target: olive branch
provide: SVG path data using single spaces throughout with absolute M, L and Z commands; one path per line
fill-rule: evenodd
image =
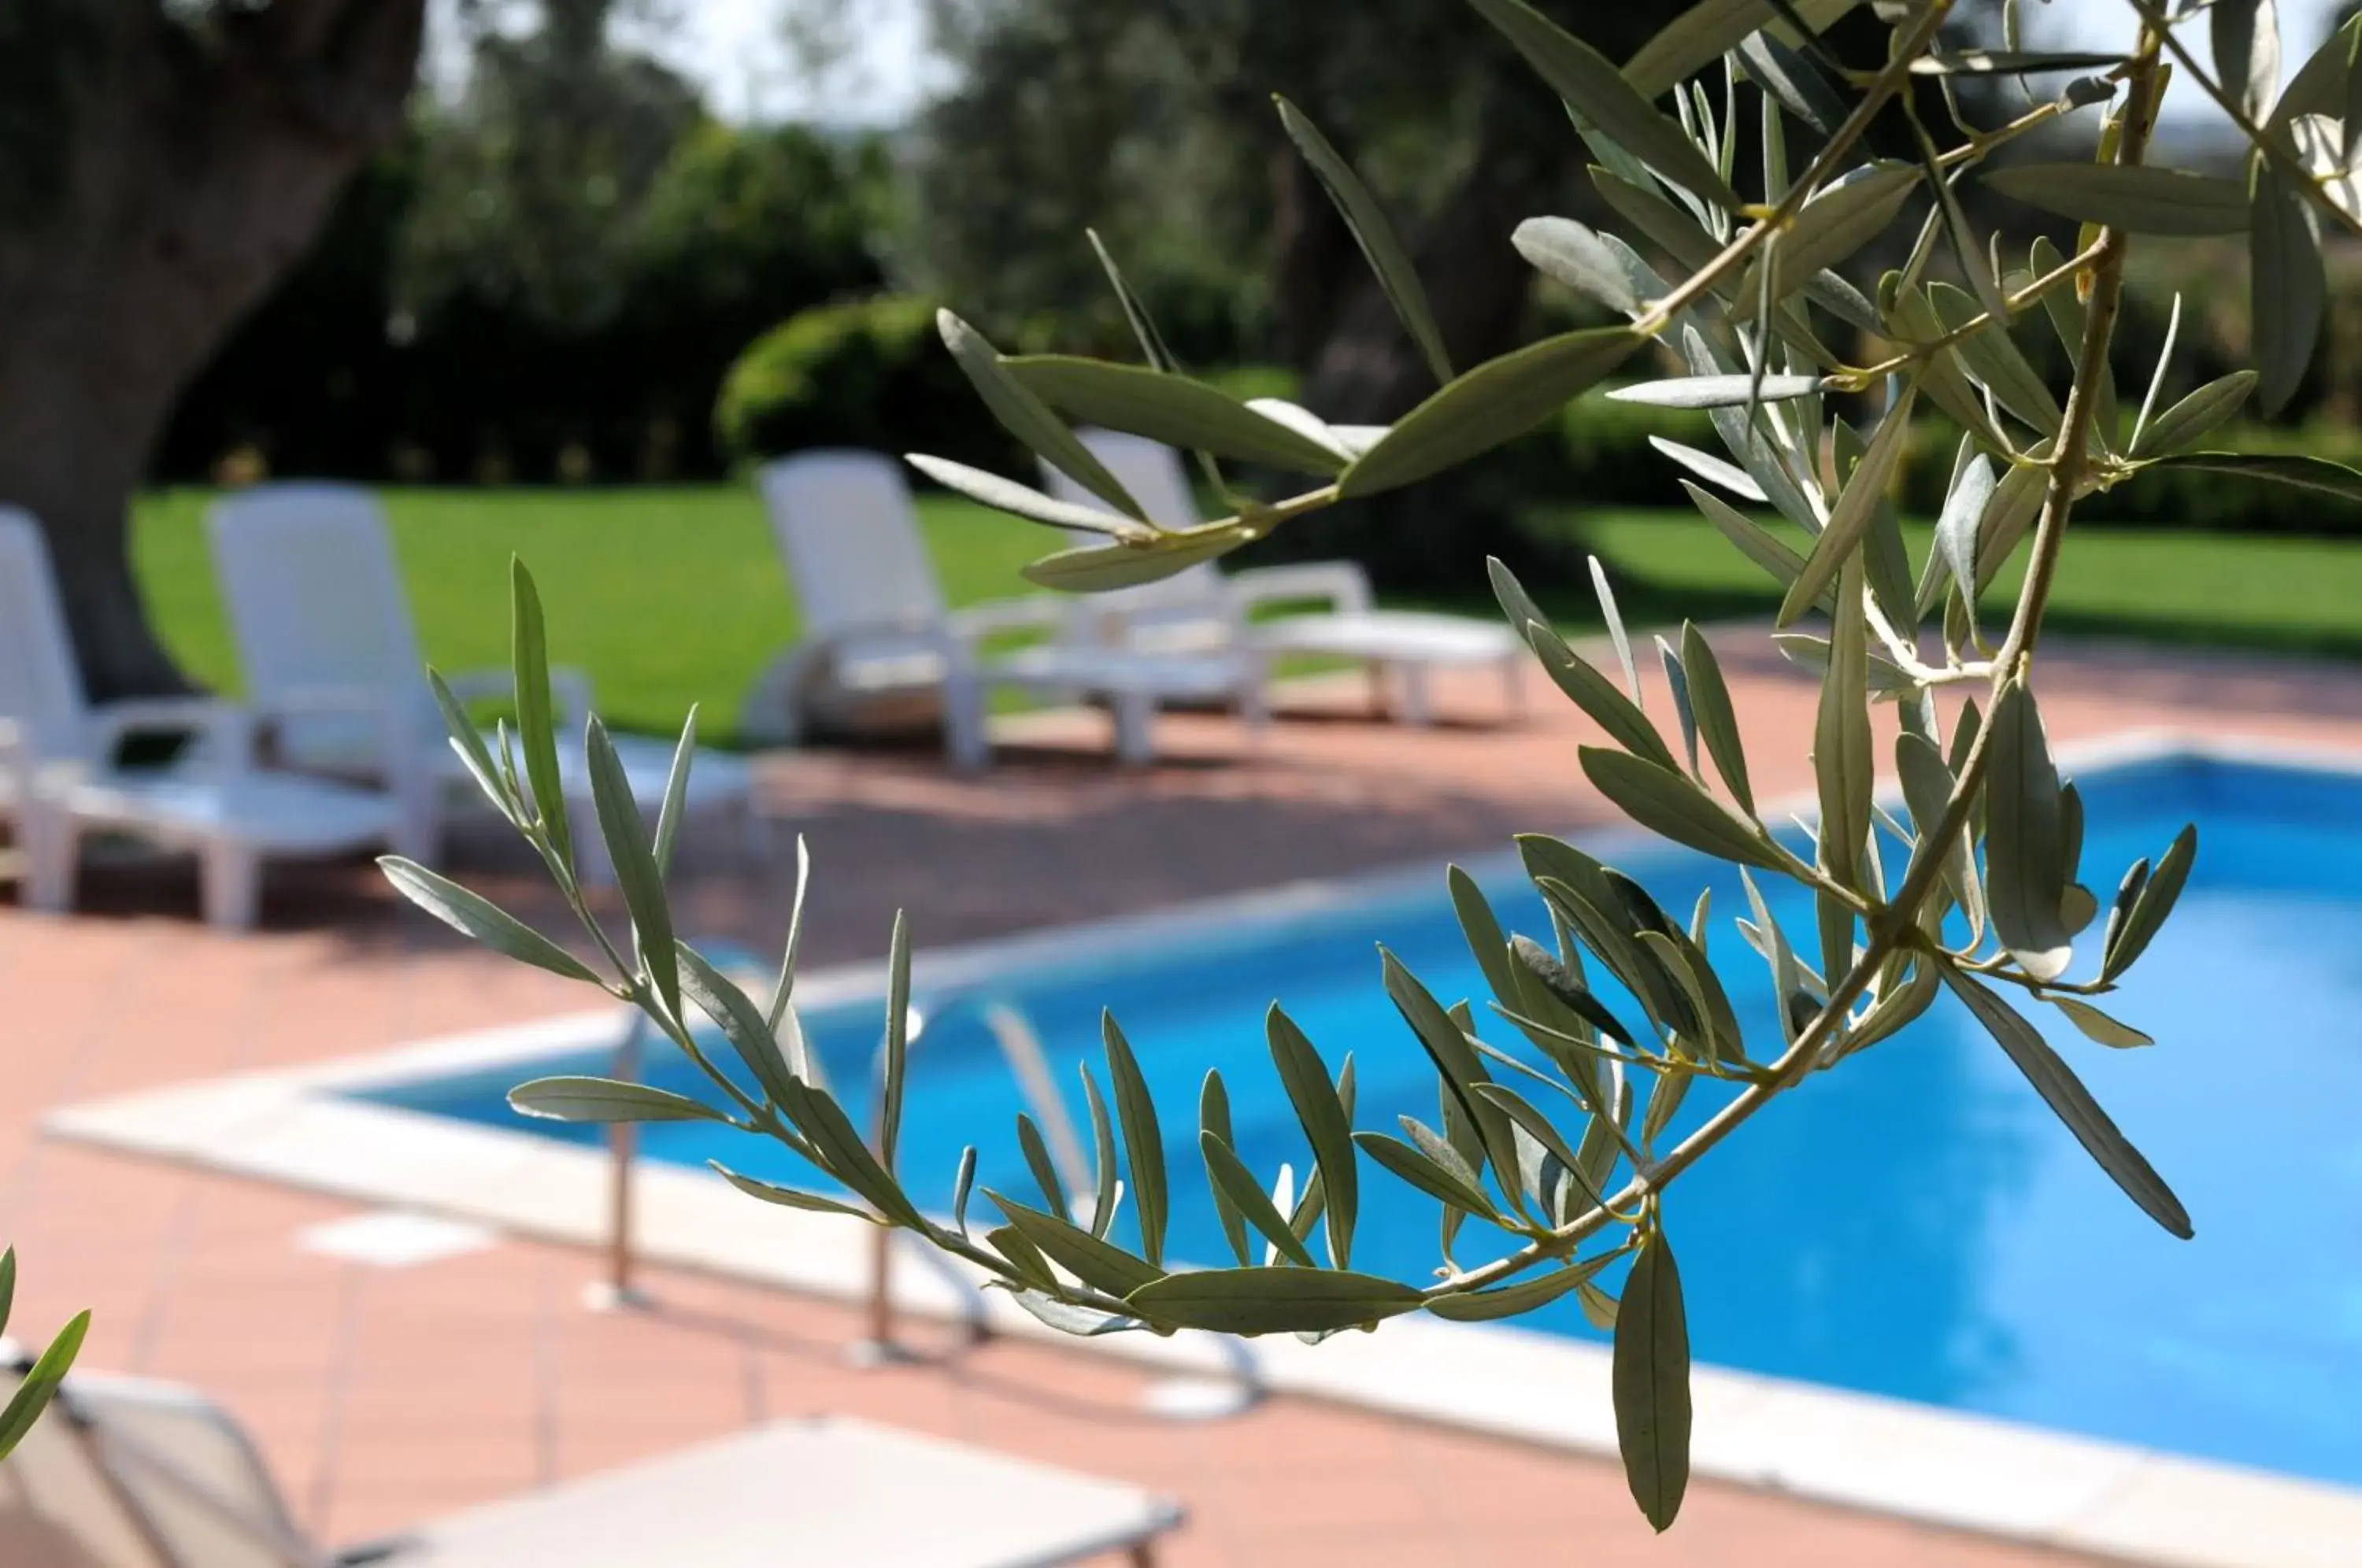
M 926 475 L 999 509 L 1106 541 L 1047 555 L 1026 570 L 1039 585 L 1086 592 L 1144 583 L 1226 554 L 1310 513 L 1416 482 L 1499 447 L 1656 343 L 1687 373 L 1619 389 L 1631 401 L 1709 411 L 1727 456 L 1660 442 L 1700 511 L 1783 591 L 1778 645 L 1823 677 L 1811 747 L 1820 807 L 1807 858 L 1765 824 L 1716 656 L 1694 625 L 1656 645 L 1674 704 L 1679 751 L 1643 706 L 1636 657 L 1604 572 L 1594 571 L 1623 684 L 1570 647 L 1505 566 L 1491 563 L 1501 608 L 1555 683 L 1611 743 L 1579 749 L 1589 782 L 1639 825 L 1742 869 L 1751 907 L 1737 926 L 1775 981 L 1777 1051 L 1752 1045 L 1707 953 L 1710 907 L 1678 921 L 1637 883 L 1572 844 L 1535 835 L 1518 843 L 1551 927 L 1541 938 L 1507 932 L 1474 881 L 1453 867 L 1449 891 L 1496 1015 L 1532 1048 L 1526 1056 L 1481 1038 L 1475 1003 L 1440 999 L 1389 953 L 1380 980 L 1438 1077 L 1437 1121 L 1401 1118 L 1400 1135 L 1356 1128 L 1354 1059 L 1332 1065 L 1278 1005 L 1266 1019 L 1272 1059 L 1311 1152 L 1308 1180 L 1270 1185 L 1238 1154 L 1222 1077 L 1206 1076 L 1195 1142 L 1233 1264 L 1196 1269 L 1166 1257 L 1170 1169 L 1164 1122 L 1118 1021 L 1104 1019 L 1105 1088 L 1086 1065 L 1094 1189 L 1071 1193 L 1029 1119 L 1017 1131 L 1036 1192 L 982 1194 L 999 1220 L 971 1221 L 978 1154 L 965 1151 L 944 1221 L 911 1197 L 895 1168 L 911 1021 L 909 927 L 893 927 L 877 1131 L 865 1137 L 811 1062 L 793 1005 L 806 857 L 778 980 L 758 998 L 677 936 L 664 890 L 697 732 L 690 714 L 652 834 L 595 717 L 584 738 L 600 833 L 631 920 L 618 941 L 584 900 L 559 774 L 538 597 L 521 564 L 513 577 L 517 724 L 483 737 L 436 676 L 454 745 L 493 804 L 540 854 L 607 972 L 423 867 L 385 862 L 407 897 L 509 956 L 602 988 L 643 1010 L 713 1086 L 712 1100 L 602 1078 L 543 1078 L 512 1093 L 522 1112 L 578 1121 L 711 1120 L 787 1145 L 846 1192 L 838 1198 L 721 1171 L 752 1198 L 916 1231 L 1061 1331 L 1330 1334 L 1417 1310 L 1462 1322 L 1514 1317 L 1573 1295 L 1614 1338 L 1614 1395 L 1628 1478 L 1650 1522 L 1670 1525 L 1688 1480 L 1688 1345 L 1666 1196 L 1681 1176 L 1773 1099 L 1905 1029 L 1948 990 L 1961 999 L 2112 1179 L 2169 1233 L 2193 1233 L 2183 1206 L 2024 1012 L 2041 1003 L 2103 1046 L 2143 1046 L 2151 1037 L 2098 1008 L 2168 920 L 2195 860 L 2195 829 L 2123 875 L 2083 979 L 2069 972 L 2103 905 L 2081 878 L 2083 802 L 2052 759 L 2035 688 L 2037 641 L 2076 502 L 2149 467 L 2176 463 L 2362 497 L 2362 474 L 2323 461 L 2199 450 L 2256 392 L 2277 408 L 2304 373 L 2322 312 L 2322 223 L 2362 224 L 2357 132 L 2341 117 L 2362 80 L 2362 20 L 2345 27 L 2280 89 L 2271 9 L 2227 0 L 2184 17 L 2131 0 L 2133 45 L 2120 55 L 2024 51 L 2009 0 L 2002 50 L 1961 48 L 1948 34 L 1955 0 L 1873 0 L 1891 46 L 1877 70 L 1845 68 L 1815 36 L 1854 0 L 1701 0 L 1620 68 L 1518 0 L 1469 0 L 1567 105 L 1621 232 L 1538 216 L 1513 237 L 1538 270 L 1624 317 L 1457 371 L 1382 203 L 1293 105 L 1279 108 L 1437 377 L 1438 391 L 1388 428 L 1336 427 L 1292 403 L 1238 400 L 1182 372 L 1112 257 L 1092 237 L 1146 363 L 1003 354 L 947 312 L 944 341 L 1000 423 L 1109 510 L 1076 506 L 1006 478 L 915 455 Z M 2259 364 L 2158 408 L 2171 343 L 2128 426 L 2108 367 L 2134 236 L 2248 235 Z M 1195 452 L 1231 514 L 1193 528 L 1160 527 L 1076 437 L 1072 421 L 1114 427 Z M 1443 1264 L 1419 1286 L 1351 1268 L 1364 1159 L 1442 1205 Z M 2158 166 L 2147 156 L 2171 62 L 2232 111 L 2254 149 L 2245 182 Z M 1962 431 L 1933 548 L 1915 570 L 1888 493 L 1922 404 Z M 1966 179 L 2084 226 L 2073 250 L 1977 240 L 1956 188 Z M 2065 88 L 1996 127 L 1969 124 L 1959 83 L 2069 75 Z M 1866 295 L 1838 271 L 1919 202 L 1926 209 L 1906 259 Z M 2095 159 L 1994 160 L 2028 136 L 2097 109 Z M 1879 805 L 1871 706 L 1894 703 L 1903 819 Z M 1756 877 L 1783 877 L 1812 892 L 1816 927 L 1806 948 L 1774 920 Z M 1271 503 L 1243 498 L 1223 463 L 1308 475 L 1315 487 Z M 1982 592 L 2023 552 L 2025 583 L 1996 642 L 1979 620 Z M 2047 327 L 2075 365 L 2063 403 L 2015 337 Z M 1736 1087 L 1727 1103 L 1669 1146 L 1676 1111 L 1701 1079 Z M 1751 97 L 1762 161 L 1751 199 L 1734 186 L 1742 112 Z M 1863 158 L 1871 126 L 1900 113 L 1918 155 Z M 1825 399 L 1886 390 L 1886 407 L 1865 430 L 1827 411 Z M 1931 78 L 1943 89 L 1950 147 L 1938 147 L 1910 90 Z M 1471 1267 L 1453 1255 L 1472 1218 L 1509 1243 Z M 1831 347 L 1834 327 L 1888 346 L 1864 365 Z M 752 1081 L 747 1088 L 701 1043 L 701 1013 Z M 2207 73 L 2180 31 L 2204 18 L 2217 71 Z M 1589 977 L 1595 963 L 1642 1015 L 1610 1005 Z M 1789 138 L 1819 138 L 1802 173 L 1790 174 Z M 1946 723 L 1936 694 L 1981 687 Z

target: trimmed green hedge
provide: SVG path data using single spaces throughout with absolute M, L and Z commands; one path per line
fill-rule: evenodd
M 899 454 L 916 450 L 1010 473 L 1026 473 L 1029 460 L 998 427 L 937 337 L 935 301 L 911 296 L 883 295 L 803 311 L 756 338 L 728 370 L 713 414 L 717 443 L 730 459 L 744 464 L 811 447 L 849 447 Z

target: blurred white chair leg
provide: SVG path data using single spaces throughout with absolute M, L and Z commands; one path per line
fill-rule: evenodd
M 205 922 L 218 930 L 241 931 L 253 927 L 259 911 L 261 874 L 260 856 L 250 846 L 231 842 L 218 841 L 207 844 L 200 852 L 201 897 Z
M 20 810 L 17 829 L 22 858 L 21 902 L 25 909 L 57 914 L 70 911 L 73 905 L 80 834 L 71 819 L 26 801 Z
M 954 770 L 965 774 L 981 773 L 990 762 L 986 690 L 971 670 L 956 669 L 946 676 L 943 689 L 943 723 L 947 758 Z
M 1501 665 L 1507 710 L 1513 719 L 1523 720 L 1530 713 L 1526 679 L 1526 659 L 1522 651 L 1505 658 Z
M 1424 664 L 1406 662 L 1395 667 L 1401 694 L 1400 719 L 1407 727 L 1429 727 L 1435 722 L 1429 669 Z
M 1156 709 L 1155 698 L 1146 693 L 1127 692 L 1117 695 L 1110 704 L 1116 730 L 1116 754 L 1119 761 L 1126 767 L 1152 767 L 1155 759 L 1153 731 Z

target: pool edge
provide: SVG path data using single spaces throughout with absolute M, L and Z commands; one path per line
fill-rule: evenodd
M 2306 1568 L 2352 1563 L 2362 1538 L 2362 1490 L 2213 1463 L 1881 1397 L 1710 1367 L 1698 1368 L 1695 1473 L 1702 1476 L 2041 1545 L 2183 1568 Z M 42 1121 L 52 1136 L 372 1203 L 453 1215 L 535 1240 L 595 1248 L 604 1243 L 610 1165 L 602 1152 L 340 1097 L 421 1075 L 516 1066 L 613 1044 L 621 1013 L 604 1010 L 429 1040 L 363 1056 L 217 1079 L 66 1107 Z M 996 1331 L 1165 1367 L 1247 1376 L 1263 1387 L 1600 1457 L 1617 1452 L 1604 1349 L 1526 1330 L 1409 1320 L 1312 1349 L 1283 1338 L 1232 1345 L 1204 1336 L 1068 1339 L 975 1284 L 981 1277 L 912 1243 L 897 1253 L 895 1306 L 916 1316 L 983 1320 Z M 636 1174 L 641 1258 L 647 1264 L 849 1301 L 866 1298 L 869 1231 L 855 1222 L 754 1204 L 702 1172 L 649 1164 Z M 937 988 L 1047 955 L 1069 963 L 1256 915 L 1319 914 L 1436 874 L 1428 864 L 1202 901 L 1145 915 L 922 955 L 922 984 Z M 2063 750 L 2061 761 L 2085 767 L 2189 755 L 2362 774 L 2362 756 L 2329 750 L 2231 743 L 2156 731 Z M 820 1004 L 881 992 L 883 966 L 858 964 L 815 973 L 799 985 L 799 998 Z M 1592 843 L 1655 841 L 1613 831 L 1585 834 Z

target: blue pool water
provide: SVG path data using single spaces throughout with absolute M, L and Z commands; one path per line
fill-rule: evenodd
M 1951 998 L 1912 1030 L 1775 1103 L 1676 1187 L 1666 1201 L 1699 1360 L 2345 1483 L 2362 1481 L 2362 778 L 2179 758 L 2089 774 L 2085 877 L 2106 897 L 2125 865 L 2160 851 L 2186 820 L 2202 824 L 2199 865 L 2178 914 L 2110 1008 L 2159 1037 L 2155 1049 L 2117 1053 L 2092 1043 L 2041 1008 L 2044 1031 L 2188 1203 L 2198 1239 L 2174 1242 L 2123 1198 Z M 921 1199 L 945 1209 L 960 1146 L 982 1146 L 981 1186 L 1029 1190 L 1010 1125 L 1023 1103 L 977 1010 L 989 999 L 1014 1002 L 1040 1030 L 1080 1119 L 1075 1061 L 1097 1058 L 1099 1007 L 1117 1010 L 1166 1115 L 1175 1256 L 1210 1262 L 1227 1257 L 1193 1149 L 1198 1083 L 1215 1066 L 1231 1086 L 1242 1154 L 1268 1179 L 1281 1161 L 1309 1165 L 1263 1043 L 1262 1010 L 1280 998 L 1332 1064 L 1357 1057 L 1361 1127 L 1393 1130 L 1399 1111 L 1435 1121 L 1435 1082 L 1422 1052 L 1381 993 L 1374 944 L 1383 939 L 1445 999 L 1484 993 L 1437 877 L 1433 892 L 1297 921 L 1250 923 L 1111 964 L 1039 969 L 943 1004 L 914 1058 L 901 1164 Z M 1758 1055 L 1772 1034 L 1768 978 L 1727 922 L 1745 904 L 1734 875 L 1685 852 L 1650 848 L 1623 862 L 1670 909 L 1686 910 L 1703 884 L 1716 891 L 1715 950 Z M 1438 1261 L 1435 1204 L 1374 1170 L 1365 1179 L 1354 1266 L 1422 1281 Z M 645 1130 L 651 1157 L 812 1181 L 786 1152 L 720 1127 L 675 1124 Z M 516 1119 L 500 1099 L 513 1074 L 409 1085 L 376 1098 L 436 1113 L 586 1142 L 598 1132 Z M 866 1083 L 879 1011 L 868 1005 L 807 1020 L 841 1087 Z M 1507 923 L 1546 931 L 1538 902 L 1513 878 L 1490 888 Z M 1571 1302 L 1526 1321 L 1552 1332 L 1594 1337 Z M 686 1064 L 658 1061 L 653 1081 L 694 1092 Z M 1813 916 L 1800 900 L 1778 911 L 1808 943 Z M 1473 1226 L 1462 1262 L 1485 1255 Z M 1712 1110 L 1701 1090 L 1683 1121 Z

